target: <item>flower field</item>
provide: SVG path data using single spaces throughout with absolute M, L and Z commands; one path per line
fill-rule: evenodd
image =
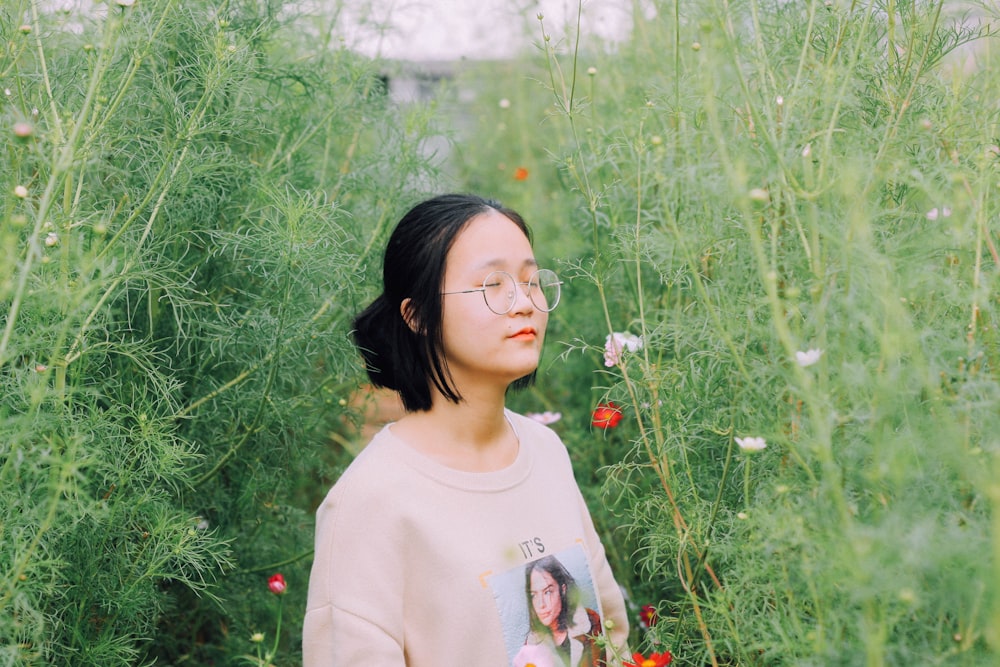
M 623 665 L 995 665 L 1000 659 L 1000 256 L 1000 71 L 995 6 L 921 0 L 719 0 L 638 2 L 631 37 L 613 47 L 590 36 L 586 2 L 576 24 L 554 25 L 532 11 L 523 16 L 538 48 L 505 62 L 463 62 L 426 102 L 395 103 L 387 90 L 398 68 L 351 53 L 338 39 L 337 11 L 308 15 L 278 1 L 119 0 L 61 10 L 10 0 L 0 12 L 0 459 L 0 665 L 297 665 L 315 506 L 364 441 L 357 433 L 367 415 L 362 365 L 348 338 L 350 319 L 376 293 L 380 249 L 398 215 L 430 192 L 471 191 L 496 197 L 528 219 L 539 258 L 565 281 L 536 385 L 511 397 L 511 406 L 550 425 L 566 442 L 613 567 L 633 606 L 631 654 L 617 659 Z

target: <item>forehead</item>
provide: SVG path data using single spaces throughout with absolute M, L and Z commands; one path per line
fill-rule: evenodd
M 449 251 L 447 258 L 448 266 L 456 269 L 471 270 L 488 266 L 499 268 L 516 268 L 523 264 L 534 262 L 534 255 L 529 241 L 524 232 L 511 220 L 495 210 L 490 210 L 471 219 L 456 237 Z
M 531 576 L 532 587 L 543 587 L 556 582 L 553 576 L 543 569 L 537 568 L 532 571 Z

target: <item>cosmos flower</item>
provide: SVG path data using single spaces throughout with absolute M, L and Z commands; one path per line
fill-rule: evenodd
M 665 667 L 672 662 L 672 654 L 668 651 L 661 653 L 651 653 L 647 658 L 643 654 L 638 652 L 634 653 L 632 657 L 632 662 L 623 661 L 623 667 Z
M 600 403 L 594 410 L 592 416 L 592 426 L 606 430 L 617 427 L 623 416 L 621 409 L 614 402 Z
M 618 365 L 620 362 L 622 354 L 626 351 L 633 352 L 640 350 L 643 346 L 643 338 L 627 332 L 613 332 L 607 336 L 605 344 L 604 363 L 606 367 L 612 367 Z
M 813 365 L 818 362 L 822 354 L 822 350 L 814 348 L 811 348 L 805 351 L 797 351 L 795 354 L 797 364 L 804 368 Z
M 649 604 L 646 604 L 642 606 L 640 613 L 640 625 L 645 629 L 649 629 L 656 625 L 658 621 L 658 616 L 655 607 Z
M 555 661 L 554 663 L 552 650 L 547 646 L 540 644 L 526 644 L 519 649 L 512 662 L 513 667 L 556 667 Z
M 268 587 L 270 591 L 276 595 L 281 595 L 285 593 L 286 589 L 286 583 L 282 574 L 277 572 L 268 579 Z
M 736 437 L 735 441 L 740 448 L 745 451 L 759 451 L 766 448 L 766 442 L 764 438 L 760 437 L 746 437 L 744 438 Z
M 525 416 L 544 425 L 548 425 L 559 421 L 562 417 L 561 413 L 557 412 L 546 411 L 541 413 L 526 413 Z

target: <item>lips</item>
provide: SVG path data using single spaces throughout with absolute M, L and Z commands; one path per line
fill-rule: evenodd
M 532 340 L 538 335 L 535 329 L 531 327 L 524 327 L 509 337 L 516 340 Z

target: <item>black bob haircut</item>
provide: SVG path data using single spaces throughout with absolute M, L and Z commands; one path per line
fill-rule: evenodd
M 474 217 L 492 211 L 499 212 L 518 226 L 530 242 L 531 234 L 522 216 L 496 201 L 469 194 L 444 194 L 421 202 L 408 211 L 398 222 L 387 243 L 383 263 L 383 293 L 353 321 L 353 338 L 363 357 L 369 379 L 375 387 L 392 389 L 398 393 L 407 412 L 424 411 L 431 409 L 431 384 L 448 400 L 457 403 L 463 399 L 453 384 L 446 360 L 442 358 L 442 289 L 447 255 L 457 236 Z M 530 386 L 536 376 L 533 372 L 511 383 L 514 389 Z M 408 325 L 401 312 L 401 303 L 409 297 L 408 313 L 416 331 Z

